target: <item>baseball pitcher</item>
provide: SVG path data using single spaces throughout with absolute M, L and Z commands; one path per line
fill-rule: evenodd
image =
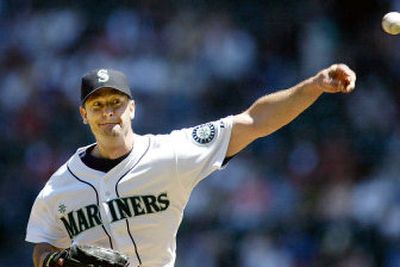
M 79 109 L 84 124 L 89 126 L 96 142 L 80 148 L 52 175 L 34 202 L 27 228 L 26 241 L 34 243 L 33 259 L 35 267 L 72 266 L 118 266 L 173 267 L 176 255 L 176 237 L 186 204 L 194 187 L 204 178 L 224 165 L 234 156 L 257 138 L 267 136 L 290 122 L 314 102 L 322 93 L 350 93 L 355 87 L 356 74 L 344 64 L 337 64 L 322 70 L 314 76 L 288 89 L 279 91 L 259 98 L 244 112 L 193 127 L 176 130 L 164 135 L 138 135 L 133 131 L 132 122 L 135 116 L 135 103 L 126 77 L 123 73 L 110 69 L 101 69 L 92 71 L 83 76 L 81 87 L 81 105 Z

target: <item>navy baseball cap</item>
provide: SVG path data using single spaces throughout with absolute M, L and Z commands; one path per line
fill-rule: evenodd
M 81 90 L 81 100 L 82 106 L 84 103 L 91 94 L 102 88 L 111 88 L 119 91 L 127 95 L 132 100 L 132 96 L 127 77 L 126 78 L 125 74 L 119 71 L 111 69 L 97 69 L 89 72 L 82 77 Z

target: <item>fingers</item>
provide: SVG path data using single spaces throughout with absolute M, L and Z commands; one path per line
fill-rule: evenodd
M 64 264 L 65 260 L 63 258 L 59 258 L 61 259 L 58 259 L 57 264 L 57 266 L 64 266 Z
M 335 92 L 349 93 L 355 89 L 356 76 L 354 72 L 347 65 L 343 64 L 335 64 L 328 68 L 328 74 L 326 78 L 329 88 L 330 86 L 329 91 L 334 92 Z

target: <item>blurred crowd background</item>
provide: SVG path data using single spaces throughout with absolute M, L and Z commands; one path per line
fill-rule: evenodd
M 32 245 L 24 242 L 26 224 L 34 199 L 51 174 L 80 146 L 93 142 L 90 132 L 82 123 L 78 112 L 81 75 L 94 68 L 109 67 L 124 71 L 129 77 L 138 109 L 133 125 L 136 133 L 165 133 L 241 112 L 262 95 L 291 86 L 333 63 L 344 62 L 354 69 L 358 75 L 356 91 L 350 95 L 323 95 L 317 102 L 290 125 L 273 134 L 254 143 L 234 158 L 223 171 L 217 172 L 200 183 L 193 193 L 178 235 L 176 267 L 376 267 L 400 267 L 400 37 L 384 34 L 380 25 L 382 16 L 389 11 L 400 11 L 400 0 L 312 0 L 224 1 L 220 0 L 190 1 L 94 1 L 0 0 L 0 172 L 0 267 L 31 266 Z

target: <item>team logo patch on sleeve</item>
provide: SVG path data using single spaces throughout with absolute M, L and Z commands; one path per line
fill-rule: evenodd
M 208 124 L 203 124 L 195 127 L 192 132 L 192 137 L 197 143 L 201 144 L 205 144 L 209 143 L 214 139 L 216 130 L 215 129 L 214 125 L 211 123 L 206 123 Z

